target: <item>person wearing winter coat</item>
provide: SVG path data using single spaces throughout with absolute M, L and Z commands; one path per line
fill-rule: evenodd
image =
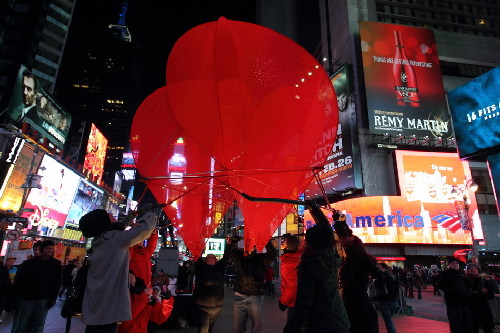
M 298 269 L 297 294 L 293 312 L 284 329 L 284 333 L 301 333 L 305 326 L 305 332 L 311 333 L 322 332 L 349 333 L 349 320 L 344 305 L 338 292 L 338 270 L 341 260 L 337 252 L 332 228 L 322 213 L 315 210 L 313 216 L 318 224 L 308 229 L 306 233 L 306 243 Z
M 25 261 L 17 272 L 14 281 L 13 289 L 18 298 L 14 313 L 12 333 L 28 332 L 42 332 L 43 330 L 48 311 L 56 302 L 59 289 L 61 285 L 61 262 L 53 257 L 54 253 L 54 242 L 50 240 L 45 240 L 40 246 L 41 255 Z
M 294 236 L 288 236 L 286 239 L 286 248 L 280 259 L 281 259 L 281 263 L 280 267 L 281 273 L 281 294 L 278 305 L 280 310 L 284 311 L 288 309 L 287 316 L 287 321 L 291 317 L 295 304 L 297 292 L 297 280 L 298 268 L 302 253 L 300 249 L 300 241 L 298 237 Z
M 485 333 L 492 333 L 494 326 L 492 313 L 487 301 L 494 298 L 494 292 L 490 285 L 480 274 L 481 271 L 479 266 L 475 264 L 469 264 L 467 267 L 467 282 L 472 291 L 471 310 L 473 329 L 473 333 L 479 332 L 479 327 L 482 327 Z
M 195 269 L 196 285 L 193 294 L 193 298 L 199 310 L 200 322 L 198 329 L 198 333 L 207 333 L 211 332 L 221 310 L 224 299 L 224 285 L 225 279 L 224 274 L 227 261 L 226 254 L 219 262 L 214 254 L 208 254 L 204 261 L 201 256 L 195 263 Z
M 376 293 L 375 300 L 377 303 L 377 307 L 381 313 L 388 333 L 396 333 L 396 328 L 392 319 L 392 317 L 396 310 L 399 290 L 399 286 L 398 282 L 387 264 L 383 263 L 379 263 L 378 265 L 381 272 L 378 278 L 374 282 L 375 290 L 383 292 Z
M 467 333 L 472 332 L 472 319 L 470 307 L 470 304 L 472 300 L 472 292 L 465 278 L 460 270 L 460 265 L 457 259 L 451 258 L 449 262 L 449 268 L 445 271 L 441 273 L 439 285 L 444 294 L 447 311 L 447 314 L 451 333 Z
M 87 325 L 85 333 L 102 332 L 116 333 L 119 323 L 132 319 L 131 302 L 129 292 L 129 248 L 133 245 L 138 244 L 150 236 L 157 223 L 157 215 L 150 211 L 143 215 L 136 226 L 126 231 L 123 224 L 116 221 L 113 216 L 101 209 L 97 209 L 88 213 L 81 218 L 79 228 L 87 238 L 93 235 L 92 246 L 92 254 L 88 257 L 89 267 L 82 308 L 82 322 Z M 144 211 L 151 210 L 150 206 L 142 209 Z
M 252 325 L 251 330 L 252 333 L 258 333 L 262 332 L 263 320 L 263 292 L 265 267 L 271 264 L 276 258 L 276 251 L 274 245 L 269 241 L 265 248 L 267 253 L 260 253 L 252 252 L 245 255 L 243 249 L 238 249 L 237 244 L 241 237 L 235 236 L 229 240 L 228 259 L 233 262 L 235 270 L 234 290 L 235 294 L 235 302 L 233 312 L 233 333 L 242 333 L 246 331 L 246 324 L 249 319 Z
M 341 232 L 340 225 L 336 224 L 335 228 L 346 254 L 346 258 L 340 269 L 339 273 L 343 288 L 342 297 L 351 324 L 350 333 L 378 333 L 378 315 L 376 310 L 369 299 L 367 291 L 370 278 L 378 276 L 378 269 L 376 259 L 369 255 L 366 251 L 362 242 L 357 236 L 353 236 L 351 231 L 345 224 L 345 232 Z

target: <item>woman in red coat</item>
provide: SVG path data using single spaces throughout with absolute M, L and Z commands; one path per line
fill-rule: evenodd
M 281 296 L 279 300 L 279 308 L 283 311 L 288 308 L 287 318 L 289 319 L 294 309 L 297 292 L 297 270 L 301 258 L 302 252 L 300 249 L 300 241 L 298 237 L 293 235 L 286 238 L 286 248 L 281 258 Z
M 139 244 L 130 248 L 130 263 L 129 265 L 131 290 L 135 290 L 131 294 L 131 299 L 132 319 L 122 323 L 119 327 L 118 333 L 147 333 L 148 322 L 152 321 L 159 325 L 163 323 L 167 320 L 171 313 L 174 300 L 172 296 L 167 300 L 161 300 L 158 295 L 154 296 L 151 288 L 152 276 L 152 270 L 151 257 L 155 250 L 158 238 L 158 230 L 155 229 L 147 242 L 146 246 Z M 139 290 L 146 287 L 143 291 Z M 140 284 L 144 286 L 141 289 Z

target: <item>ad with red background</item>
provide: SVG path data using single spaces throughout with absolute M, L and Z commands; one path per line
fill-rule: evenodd
M 83 169 L 84 174 L 90 179 L 98 184 L 101 182 L 105 160 L 107 149 L 108 140 L 104 136 L 97 128 L 94 124 L 92 124 L 88 142 L 86 152 Z
M 471 230 L 462 230 L 461 221 L 457 212 L 457 206 L 462 202 L 461 194 L 451 194 L 454 185 L 462 189 L 465 185 L 465 179 L 470 179 L 470 170 L 467 163 L 460 160 L 457 154 L 407 151 L 396 151 L 396 156 L 402 196 L 382 196 L 358 198 L 337 202 L 332 207 L 346 214 L 348 224 L 353 230 L 354 234 L 366 243 L 409 243 L 432 244 L 472 244 Z M 473 222 L 475 239 L 482 239 L 483 235 L 474 194 L 471 192 L 469 196 L 470 203 L 469 214 Z M 314 222 L 309 212 L 305 211 L 304 218 L 307 227 L 313 226 Z M 325 212 L 330 217 L 332 212 Z
M 432 31 L 426 29 L 404 26 L 373 22 L 360 22 L 360 35 L 370 132 L 374 133 L 383 134 L 425 137 L 426 136 L 447 138 L 452 136 L 452 127 L 447 107 L 435 39 Z M 401 74 L 397 59 L 404 59 L 401 55 L 404 49 L 408 63 L 407 70 L 414 72 L 416 78 L 418 93 L 418 102 L 411 103 L 397 100 L 396 82 Z M 397 47 L 395 38 L 396 30 L 401 34 L 404 47 Z

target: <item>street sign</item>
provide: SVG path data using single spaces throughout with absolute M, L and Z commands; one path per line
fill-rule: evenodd
M 18 230 L 9 230 L 8 232 L 7 230 L 6 237 L 5 235 L 6 240 L 13 241 L 19 239 L 21 235 L 21 232 Z

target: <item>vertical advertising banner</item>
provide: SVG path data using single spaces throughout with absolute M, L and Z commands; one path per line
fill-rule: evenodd
M 360 35 L 370 133 L 408 136 L 445 138 L 452 137 L 453 133 L 448 112 L 435 39 L 432 30 L 374 22 L 360 22 Z
M 453 119 L 453 125 L 460 157 L 465 158 L 481 155 L 488 155 L 496 152 L 500 152 L 500 68 L 498 67 L 472 80 L 463 86 L 459 87 L 448 93 L 448 101 Z
M 28 196 L 24 208 L 33 212 L 24 212 L 22 217 L 27 217 L 31 227 L 38 227 L 41 231 L 43 235 L 52 236 L 55 229 L 63 226 L 67 218 L 68 212 L 71 205 L 80 179 L 78 175 L 48 155 L 45 155 L 38 170 L 37 175 L 41 176 L 40 184 L 39 188 L 32 188 Z
M 72 118 L 70 114 L 63 109 L 48 93 L 44 91 L 36 77 L 24 66 L 21 66 L 14 88 L 8 110 L 7 117 L 7 121 L 20 125 L 26 123 L 59 148 L 63 149 L 67 138 L 71 123 Z
M 333 192 L 356 187 L 356 174 L 355 169 L 359 160 L 359 155 L 355 152 L 354 145 L 356 141 L 356 119 L 355 100 L 351 83 L 351 74 L 350 67 L 344 65 L 344 68 L 332 77 L 331 81 L 334 87 L 337 98 L 339 113 L 339 122 L 337 132 L 336 140 L 331 152 L 326 160 L 324 168 L 319 174 L 319 178 L 327 194 L 331 194 Z M 323 194 L 315 178 L 305 192 L 305 195 L 310 198 L 323 195 Z
M 97 128 L 93 123 L 91 129 L 89 136 L 83 168 L 83 173 L 90 179 L 98 184 L 101 182 L 106 155 L 107 149 L 108 140 L 104 136 Z

